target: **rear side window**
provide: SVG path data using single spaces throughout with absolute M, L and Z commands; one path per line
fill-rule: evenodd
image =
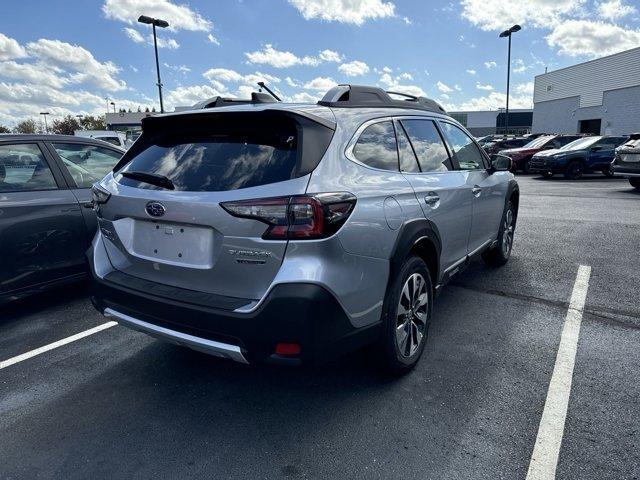
M 106 148 L 83 144 L 63 143 L 53 143 L 52 145 L 60 157 L 63 163 L 72 176 L 76 184 L 80 188 L 89 188 L 94 183 L 102 179 L 116 164 L 122 156 L 120 152 Z
M 422 172 L 434 172 L 452 170 L 449 157 L 443 141 L 433 121 L 429 120 L 402 120 L 401 122 L 408 135 L 419 162 Z
M 443 132 L 457 160 L 461 170 L 473 170 L 484 169 L 484 158 L 479 149 L 470 137 L 462 130 L 456 126 L 446 122 L 441 122 Z
M 353 149 L 353 154 L 356 159 L 366 165 L 375 168 L 386 170 L 398 171 L 398 154 L 396 144 L 396 139 L 393 125 L 391 121 L 385 121 L 371 124 L 363 131 Z
M 255 113 L 217 113 L 205 118 L 199 115 L 182 117 L 178 116 L 154 119 L 146 126 L 142 136 L 123 158 L 126 165 L 121 171 L 150 173 L 167 177 L 178 191 L 226 191 L 259 186 L 284 181 L 304 175 L 315 167 L 329 144 L 333 131 L 305 119 L 297 120 L 283 114 L 259 112 Z M 158 189 L 159 187 L 120 175 L 118 182 L 125 185 L 148 189 Z
M 402 126 L 398 123 L 396 123 L 396 133 L 400 165 L 400 169 L 402 172 L 415 173 L 421 172 L 417 160 L 410 142 Z
M 0 145 L 0 192 L 27 191 L 56 189 L 57 185 L 51 171 L 42 154 L 39 147 L 35 144 L 19 144 L 15 145 Z

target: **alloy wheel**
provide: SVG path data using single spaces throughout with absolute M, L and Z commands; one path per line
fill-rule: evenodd
M 419 273 L 414 273 L 408 277 L 402 289 L 397 309 L 396 334 L 396 341 L 400 354 L 406 358 L 410 357 L 416 353 L 420 346 L 424 336 L 426 327 L 428 307 L 428 298 L 427 285 L 423 276 Z
M 502 252 L 505 258 L 508 258 L 511 252 L 512 247 L 513 243 L 514 233 L 513 211 L 510 207 L 506 213 L 503 226 L 502 246 L 501 244 Z

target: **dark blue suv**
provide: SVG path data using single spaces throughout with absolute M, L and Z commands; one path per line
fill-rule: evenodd
M 558 149 L 548 150 L 537 153 L 531 158 L 530 173 L 540 173 L 545 177 L 549 177 L 561 172 L 567 179 L 580 179 L 584 173 L 602 172 L 605 176 L 612 176 L 611 163 L 614 157 L 616 148 L 627 140 L 629 136 L 591 136 L 578 139 Z

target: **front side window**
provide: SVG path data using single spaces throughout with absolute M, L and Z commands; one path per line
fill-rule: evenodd
M 102 179 L 115 165 L 122 156 L 119 152 L 106 148 L 89 145 L 68 143 L 54 143 L 53 146 L 60 157 L 63 163 L 72 176 L 78 188 L 89 188 L 94 183 Z
M 402 120 L 401 123 L 408 135 L 419 162 L 422 172 L 435 172 L 451 170 L 451 165 L 448 153 L 441 137 L 433 121 L 429 120 Z
M 57 189 L 57 185 L 50 169 L 45 160 L 39 147 L 35 144 L 19 144 L 15 145 L 0 145 L 0 192 L 28 191 Z
M 470 137 L 466 133 L 456 126 L 446 122 L 441 122 L 442 130 L 457 160 L 461 170 L 475 170 L 484 169 L 484 158 L 479 149 Z
M 362 133 L 353 149 L 353 154 L 356 159 L 366 165 L 375 168 L 386 170 L 398 171 L 398 154 L 396 144 L 396 139 L 392 121 L 383 121 L 368 126 Z

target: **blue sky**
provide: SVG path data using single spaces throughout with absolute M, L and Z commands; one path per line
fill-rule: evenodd
M 46 109 L 55 115 L 104 112 L 108 97 L 118 108 L 157 107 L 153 50 L 149 42 L 150 28 L 134 22 L 141 13 L 169 20 L 171 28 L 158 31 L 162 44 L 160 51 L 166 106 L 188 105 L 217 94 L 247 96 L 259 79 L 264 79 L 288 100 L 315 101 L 334 83 L 362 83 L 431 96 L 450 109 L 495 109 L 505 104 L 506 42 L 497 33 L 519 22 L 524 30 L 514 35 L 512 73 L 512 106 L 531 107 L 534 75 L 592 58 L 640 46 L 640 6 L 636 0 L 472 0 L 452 1 L 396 0 L 224 0 L 213 1 L 147 0 L 21 1 L 5 0 L 0 21 L 0 124 L 10 124 Z

